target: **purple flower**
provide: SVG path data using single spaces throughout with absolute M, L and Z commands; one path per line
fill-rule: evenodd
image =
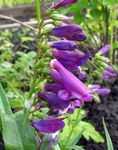
M 60 74 L 55 70 L 51 70 L 50 72 L 50 76 L 57 82 L 61 82 L 62 80 Z
M 83 32 L 82 28 L 80 26 L 76 25 L 65 25 L 65 26 L 53 28 L 51 31 L 51 34 L 58 37 L 66 38 L 67 40 L 76 41 L 84 41 L 86 38 L 85 34 Z
M 83 105 L 81 101 L 79 100 L 74 99 L 74 101 L 73 101 L 68 109 L 68 113 L 71 114 L 73 113 L 76 107 L 79 107 Z
M 52 116 L 48 117 L 42 120 L 35 120 L 31 122 L 32 126 L 34 126 L 39 132 L 48 133 L 53 133 L 57 132 L 57 131 L 62 129 L 64 126 L 65 125 L 63 121 L 61 120 L 64 120 L 60 118 L 50 117 Z
M 61 109 L 62 110 L 68 107 L 69 103 L 68 101 L 61 101 L 56 93 L 50 92 L 39 92 L 38 95 L 38 97 L 48 102 L 49 105 L 56 109 Z
M 83 52 L 79 51 L 70 52 L 68 51 L 62 51 L 64 52 L 60 51 L 62 52 L 57 51 L 53 51 L 53 54 L 64 67 L 69 70 L 76 70 L 78 69 L 78 65 L 79 66 L 85 65 L 83 64 L 89 59 L 90 55 L 90 53 L 84 54 Z
M 78 61 L 70 61 L 59 59 L 58 60 L 66 69 L 71 70 L 76 70 L 78 67 Z
M 53 50 L 52 52 L 53 56 L 54 56 L 58 59 L 62 59 L 66 61 L 76 61 L 85 56 L 85 54 L 83 52 L 79 51 L 65 51 Z
M 99 53 L 102 55 L 109 51 L 110 49 L 110 45 L 108 44 L 107 43 L 104 47 L 99 50 Z
M 58 98 L 59 96 L 60 100 L 71 100 L 72 96 L 71 93 L 67 92 L 69 91 L 64 90 L 60 90 L 58 93 Z
M 85 101 L 91 101 L 92 99 L 92 97 L 90 89 L 76 77 L 74 75 L 64 68 L 60 62 L 56 60 L 52 60 L 51 63 L 51 65 L 53 68 L 54 69 L 58 72 L 62 80 L 63 86 L 64 84 L 65 90 L 66 90 L 71 93 L 71 95 L 79 99 L 81 99 Z
M 47 83 L 46 85 L 45 83 L 44 90 L 49 91 L 56 93 L 57 93 L 61 90 L 64 90 L 64 86 L 62 84 L 56 83 Z
M 107 65 L 106 66 L 105 70 L 106 70 L 112 73 L 116 73 L 116 72 L 111 66 Z
M 76 41 L 81 41 L 79 42 L 86 40 L 86 36 L 84 32 L 82 32 L 80 33 L 76 32 L 67 37 L 65 37 L 66 39 Z
M 116 72 L 111 66 L 107 65 L 106 66 L 104 72 L 103 71 L 102 76 L 104 79 L 108 79 L 113 78 L 117 76 Z
M 114 73 L 110 72 L 106 70 L 102 73 L 102 77 L 105 79 L 110 79 L 116 77 L 116 73 Z
M 56 27 L 52 29 L 51 33 L 56 36 L 59 37 L 63 37 L 73 33 L 74 32 L 82 33 L 81 32 L 83 31 L 81 27 L 77 25 L 73 24 L 71 25 L 67 25 L 59 27 Z
M 80 66 L 84 65 L 84 62 L 85 64 L 90 57 L 91 57 L 91 53 L 89 52 L 87 52 L 84 57 L 81 58 L 78 62 L 78 66 Z
M 102 96 L 104 96 L 108 95 L 111 91 L 110 89 L 106 88 L 101 88 L 100 85 L 96 84 L 92 85 L 91 89 L 92 93 L 97 93 Z
M 107 88 L 101 88 L 98 90 L 98 94 L 102 96 L 106 96 L 110 94 L 111 90 Z
M 79 0 L 62 0 L 56 4 L 53 8 L 55 9 L 59 9 L 58 8 L 67 6 L 77 2 Z
M 76 43 L 73 41 L 62 40 L 60 41 L 50 42 L 50 44 L 52 48 L 56 48 L 58 50 L 66 50 L 70 51 L 74 50 L 78 47 Z

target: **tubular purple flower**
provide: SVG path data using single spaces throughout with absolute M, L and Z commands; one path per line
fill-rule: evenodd
M 67 6 L 77 2 L 79 0 L 62 0 L 56 4 L 53 8 L 55 9 L 59 9 L 58 8 Z
M 90 57 L 91 56 L 90 53 L 86 53 L 88 54 L 85 54 L 85 56 L 75 61 L 76 60 L 72 61 L 74 60 L 68 61 L 64 59 L 58 59 L 61 64 L 63 64 L 63 66 L 69 70 L 77 70 L 78 68 L 78 66 L 80 66 L 84 65 L 84 62 L 85 64 Z M 86 75 L 86 77 L 87 77 L 87 76 Z
M 46 85 L 45 83 L 44 90 L 49 91 L 56 93 L 57 93 L 61 90 L 64 90 L 64 86 L 62 84 L 56 83 L 50 83 L 52 84 L 48 83 Z
M 60 82 L 62 81 L 60 74 L 55 70 L 51 70 L 50 73 L 50 75 L 55 81 Z
M 44 119 L 40 120 L 35 120 L 31 122 L 32 126 L 36 128 L 39 132 L 48 133 L 53 133 L 57 132 L 57 131 L 62 129 L 65 125 L 63 121 L 62 120 L 64 119 L 52 117 L 51 116 Z
M 68 113 L 71 114 L 74 112 L 75 108 L 80 107 L 83 105 L 81 101 L 79 100 L 74 99 L 72 103 L 71 101 L 71 104 L 69 108 L 68 109 Z
M 81 101 L 79 100 L 74 100 L 74 105 L 77 107 L 79 107 L 83 105 Z
M 66 39 L 76 41 L 81 41 L 79 42 L 84 41 L 86 40 L 86 36 L 84 32 L 79 33 L 77 32 L 74 33 L 69 35 L 70 36 L 65 37 Z
M 110 46 L 111 45 L 107 44 L 102 48 L 100 49 L 98 53 L 100 53 L 102 55 L 106 53 L 110 50 Z
M 76 70 L 78 67 L 78 61 L 70 61 L 59 59 L 58 60 L 66 69 L 71 70 Z
M 90 58 L 91 54 L 89 52 L 86 54 L 82 53 L 84 52 L 78 51 L 71 52 L 69 51 L 63 51 L 55 50 L 54 49 L 53 54 L 64 67 L 69 70 L 76 70 L 78 69 L 78 65 L 79 66 L 85 65 L 83 64 Z
M 87 52 L 84 57 L 83 57 L 78 61 L 77 65 L 80 66 L 84 65 L 91 56 L 91 53 L 89 52 Z
M 110 79 L 111 77 L 105 72 L 102 73 L 102 78 L 105 79 Z
M 111 90 L 107 88 L 101 88 L 98 90 L 98 94 L 102 96 L 106 96 L 110 94 Z
M 106 70 L 102 73 L 102 77 L 105 79 L 108 79 L 113 78 L 117 76 L 116 73 L 113 73 L 107 70 Z
M 40 92 L 37 94 L 39 95 L 37 96 L 43 100 L 47 101 L 49 105 L 56 109 L 62 109 L 62 110 L 68 107 L 69 103 L 68 101 L 64 101 L 60 100 L 57 94 L 52 92 Z
M 74 114 L 73 113 L 76 107 L 75 106 L 73 102 L 68 109 L 68 111 L 66 111 L 70 114 Z
M 116 73 L 116 72 L 111 66 L 107 65 L 106 66 L 105 70 L 106 70 L 112 73 Z
M 71 93 L 67 92 L 69 91 L 64 90 L 60 90 L 58 93 L 58 98 L 59 96 L 60 100 L 70 100 L 72 98 Z
M 79 51 L 65 51 L 53 50 L 52 52 L 53 56 L 54 56 L 58 59 L 63 59 L 67 61 L 75 61 L 79 60 L 79 59 L 84 57 L 85 55 L 83 52 Z
M 73 24 L 71 25 L 67 25 L 60 27 L 56 27 L 51 30 L 51 34 L 58 37 L 63 37 L 67 38 L 69 36 L 74 34 L 72 33 L 81 33 L 83 31 L 81 27 L 77 25 Z
M 76 42 L 72 41 L 62 40 L 60 41 L 50 42 L 50 46 L 53 48 L 56 48 L 58 50 L 66 50 L 71 51 L 75 50 L 78 46 L 77 46 Z
M 60 27 L 53 28 L 50 33 L 55 36 L 65 38 L 68 40 L 75 41 L 82 41 L 86 40 L 86 36 L 83 32 L 82 28 L 80 26 L 76 25 L 72 24 L 74 25 L 67 25 Z
M 52 60 L 51 63 L 51 65 L 53 68 L 54 69 L 60 74 L 62 81 L 63 84 L 66 90 L 72 94 L 72 96 L 74 96 L 79 99 L 81 99 L 85 101 L 91 101 L 92 99 L 92 97 L 90 89 L 76 77 L 74 75 L 64 68 L 60 62 L 56 60 Z

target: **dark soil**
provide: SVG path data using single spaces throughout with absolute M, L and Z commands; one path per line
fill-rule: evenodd
M 86 120 L 93 124 L 96 128 L 103 136 L 105 138 L 104 130 L 102 122 L 102 117 L 106 118 L 105 119 L 106 124 L 107 128 L 109 131 L 113 144 L 115 150 L 118 150 L 118 77 L 116 80 L 112 80 L 110 83 L 111 90 L 112 90 L 110 95 L 106 97 L 101 97 L 101 103 L 99 104 L 94 103 L 94 102 L 89 104 L 87 107 L 87 110 L 89 110 Z M 86 150 L 107 150 L 107 145 L 106 143 L 100 144 L 96 144 L 95 142 L 91 141 L 86 141 L 85 139 L 81 139 L 80 144 L 78 145 L 83 145 L 85 149 Z

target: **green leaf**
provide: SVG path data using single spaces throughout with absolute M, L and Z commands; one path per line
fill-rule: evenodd
M 117 41 L 113 43 L 113 48 L 116 49 L 118 48 L 118 41 Z
M 33 41 L 34 39 L 32 37 L 24 36 L 25 37 L 21 37 L 21 42 Z
M 20 112 L 13 114 L 10 107 L 9 101 L 8 101 L 4 91 L 1 85 L 0 86 L 0 115 L 1 119 L 2 133 L 5 146 L 5 149 L 8 150 L 35 150 L 37 149 L 36 145 L 34 132 L 32 127 L 31 126 L 29 122 L 25 122 L 27 123 L 23 124 L 24 117 L 24 114 Z
M 64 128 L 61 136 L 60 142 L 64 147 L 67 146 L 65 147 L 70 147 L 76 144 L 82 136 L 84 131 L 83 129 L 79 128 L 79 126 L 75 126 L 73 130 L 72 129 L 72 125 L 70 125 L 66 124 Z M 72 130 L 72 134 L 71 132 Z M 65 144 L 67 145 L 64 145 Z
M 6 113 L 1 113 L 2 131 L 3 129 L 2 133 L 5 146 L 5 149 L 8 150 L 24 150 L 22 142 L 20 136 L 17 125 L 14 119 L 13 114 L 12 116 L 10 115 L 4 114 Z
M 107 6 L 113 6 L 118 4 L 118 0 L 103 0 L 103 4 Z
M 21 112 L 18 112 L 14 114 L 15 116 L 16 121 L 18 129 L 21 139 L 24 149 L 25 150 L 35 150 L 37 149 L 35 136 L 34 129 L 31 125 L 30 122 L 25 122 L 24 124 L 24 120 L 25 116 L 23 111 L 19 111 Z
M 96 131 L 94 126 L 91 124 L 84 121 L 80 121 L 78 125 L 79 127 L 84 129 L 83 136 L 88 140 L 90 140 L 91 137 L 95 142 L 100 143 L 100 142 L 104 142 L 104 139 L 103 138 L 98 131 Z
M 106 137 L 108 150 L 114 150 L 112 141 L 109 134 L 108 130 L 105 123 L 104 118 L 102 118 L 104 128 Z
M 83 22 L 84 22 L 85 16 L 85 15 L 80 12 L 77 11 L 74 16 L 74 21 L 79 24 Z
M 79 2 L 74 4 L 75 5 L 71 5 L 70 10 L 70 12 L 75 12 L 80 11 L 88 7 L 88 0 L 80 0 Z
M 9 102 L 3 89 L 0 83 L 0 112 L 7 114 L 7 115 L 11 115 L 12 113 Z
M 74 150 L 83 150 L 85 149 L 81 146 L 75 145 L 72 147 Z
M 69 117 L 64 120 L 65 122 L 65 127 L 63 129 L 60 140 L 60 145 L 65 148 L 71 147 L 77 143 L 83 134 L 84 130 L 84 129 L 79 127 L 78 123 L 79 123 L 81 119 L 85 117 L 85 114 L 84 109 L 83 111 L 81 108 L 77 109 L 76 109 L 73 114 L 67 116 Z
M 104 12 L 98 9 L 91 9 L 90 14 L 94 20 L 99 21 L 103 15 Z

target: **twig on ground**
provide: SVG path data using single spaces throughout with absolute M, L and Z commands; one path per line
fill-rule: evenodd
M 5 19 L 10 20 L 17 23 L 30 29 L 36 32 L 38 32 L 38 30 L 34 28 L 28 24 L 27 24 L 24 22 L 22 22 L 12 17 L 7 16 L 3 15 L 0 15 L 1 20 L 2 19 Z

